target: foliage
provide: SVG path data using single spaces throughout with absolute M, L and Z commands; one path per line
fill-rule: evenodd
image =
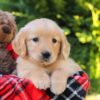
M 0 0 L 0 9 L 6 10 L 12 12 L 16 17 L 16 21 L 18 25 L 19 28 L 23 26 L 29 21 L 36 18 L 45 17 L 50 18 L 54 20 L 61 26 L 62 26 L 65 31 L 66 36 L 67 34 L 68 39 L 71 44 L 71 54 L 70 56 L 74 58 L 88 74 L 90 78 L 91 82 L 91 91 L 89 92 L 100 92 L 99 83 L 100 85 L 100 47 L 100 1 L 98 0 Z

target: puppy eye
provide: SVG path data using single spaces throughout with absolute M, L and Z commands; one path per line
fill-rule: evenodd
M 40 38 L 36 37 L 32 39 L 34 42 L 38 42 L 40 40 L 38 39 Z
M 52 40 L 53 43 L 56 43 L 57 41 L 54 37 Z

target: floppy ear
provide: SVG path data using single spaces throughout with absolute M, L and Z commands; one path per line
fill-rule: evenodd
M 62 38 L 61 45 L 61 56 L 65 59 L 67 59 L 70 53 L 70 46 L 69 41 L 68 43 L 66 36 L 65 38 L 64 32 L 61 32 L 61 40 Z
M 25 44 L 26 40 L 26 34 L 24 29 L 22 29 L 18 32 L 20 33 L 17 33 L 13 41 L 12 42 L 12 46 L 15 52 L 19 55 L 23 57 L 26 56 L 27 52 L 26 47 L 26 42 Z

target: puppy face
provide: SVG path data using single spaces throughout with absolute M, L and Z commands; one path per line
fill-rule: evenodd
M 5 43 L 9 42 L 7 43 L 11 42 L 11 41 L 15 35 L 16 31 L 16 24 L 13 16 L 11 16 L 13 15 L 7 12 L 1 11 L 0 9 L 0 42 L 7 42 Z
M 62 31 L 57 25 L 57 24 L 52 21 L 48 19 L 38 19 L 34 21 L 33 21 L 28 24 L 23 28 L 20 31 L 15 38 L 12 44 L 14 49 L 19 55 L 23 57 L 27 56 L 30 57 L 37 62 L 45 65 L 49 65 L 53 63 L 61 56 L 64 56 L 61 58 L 65 58 L 65 55 L 66 57 L 69 51 L 69 45 L 64 36 Z M 66 53 L 66 54 L 64 53 L 65 51 Z
M 55 30 L 51 29 L 47 29 L 44 25 L 43 28 L 40 30 L 38 30 L 38 29 L 33 32 L 29 36 L 26 43 L 27 45 L 28 52 L 29 56 L 30 56 L 37 61 L 42 63 L 46 65 L 49 64 L 54 63 L 52 62 L 56 61 L 57 58 L 60 52 L 60 43 L 61 39 L 57 32 L 57 30 L 53 29 Z

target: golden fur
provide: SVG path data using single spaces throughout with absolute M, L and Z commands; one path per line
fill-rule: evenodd
M 62 93 L 65 89 L 66 88 L 67 78 L 74 73 L 82 69 L 70 58 L 69 57 L 70 49 L 70 45 L 65 37 L 61 28 L 53 21 L 45 18 L 40 18 L 42 19 L 37 19 L 29 23 L 19 31 L 12 43 L 14 48 L 15 52 L 19 54 L 19 57 L 17 61 L 17 68 L 18 76 L 30 79 L 34 84 L 37 88 L 42 89 L 46 89 L 50 87 L 51 91 L 57 95 Z M 42 56 L 42 52 L 44 52 L 46 51 L 50 52 L 51 56 L 50 56 L 49 60 L 44 60 Z M 39 39 L 36 39 L 37 38 Z

